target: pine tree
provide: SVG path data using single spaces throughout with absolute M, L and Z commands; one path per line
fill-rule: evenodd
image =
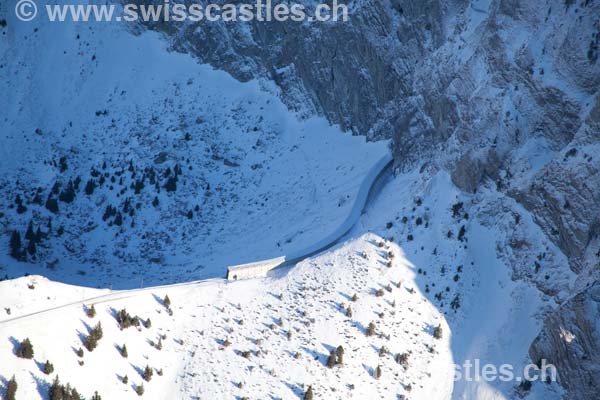
M 167 191 L 168 192 L 173 192 L 177 190 L 177 178 L 176 176 L 172 176 L 170 177 L 169 177 L 164 187 Z
M 26 212 L 28 208 L 23 205 L 21 197 L 18 194 L 14 202 L 17 204 L 17 210 L 16 210 L 18 214 L 22 214 Z
M 27 251 L 29 255 L 34 256 L 36 253 L 37 249 L 35 244 L 35 240 L 30 240 L 27 247 Z
M 25 235 L 25 239 L 30 240 L 35 240 L 35 234 L 33 229 L 33 225 L 32 221 L 30 221 Z
M 92 195 L 96 187 L 96 184 L 94 180 L 92 179 L 91 179 L 86 183 L 85 190 L 86 195 Z
M 117 322 L 118 322 L 121 329 L 125 329 L 131 327 L 132 325 L 135 326 L 139 325 L 139 320 L 137 316 L 132 318 L 130 314 L 125 310 L 127 309 L 121 309 L 117 314 Z
M 59 163 L 60 171 L 61 173 L 66 171 L 68 168 L 67 160 L 66 156 L 62 156 L 61 158 L 60 156 Z
M 93 352 L 97 346 L 97 339 L 91 334 L 87 336 L 84 341 L 84 345 L 88 351 Z
M 434 328 L 433 334 L 434 338 L 439 339 L 441 339 L 443 334 L 442 330 L 441 325 L 438 325 L 438 326 Z
M 93 303 L 91 307 L 87 309 L 86 314 L 89 318 L 94 318 L 96 315 L 95 305 L 94 307 Z
M 59 211 L 58 202 L 55 198 L 54 199 L 50 193 L 45 204 L 45 207 L 51 212 L 55 214 L 57 214 Z
M 80 400 L 82 399 L 77 390 L 73 388 L 68 383 L 66 386 L 61 384 L 58 376 L 57 375 L 53 382 L 48 391 L 49 400 Z
M 336 355 L 337 359 L 336 362 L 338 364 L 343 364 L 344 349 L 343 348 L 341 345 L 339 345 L 336 350 Z
M 103 336 L 103 332 L 101 324 L 101 322 L 98 322 L 94 327 L 90 333 L 90 335 L 94 337 L 96 340 L 100 340 Z
M 65 397 L 70 400 L 81 400 L 81 397 L 78 392 L 75 388 L 71 388 L 70 390 L 67 390 Z
M 333 368 L 336 364 L 336 352 L 333 350 L 331 350 L 327 360 L 326 364 L 328 368 Z
M 17 260 L 22 260 L 22 256 L 21 245 L 22 247 L 20 234 L 18 231 L 14 230 L 11 235 L 10 244 L 10 256 Z
M 170 308 L 171 304 L 171 303 L 170 299 L 168 295 L 165 295 L 163 302 L 163 303 L 166 308 Z
M 45 364 L 44 365 L 44 373 L 47 375 L 49 375 L 53 373 L 54 372 L 54 368 L 52 363 L 51 363 L 47 360 Z
M 102 400 L 101 396 L 99 395 L 97 391 L 96 391 L 93 396 L 92 396 L 90 400 Z
M 16 394 L 18 387 L 14 374 L 11 379 L 8 381 L 5 394 L 5 399 L 8 400 L 15 400 L 16 398 Z
M 92 352 L 97 346 L 98 342 L 103 336 L 103 332 L 102 327 L 100 322 L 98 322 L 98 324 L 91 330 L 89 335 L 85 338 L 84 345 L 88 350 L 88 351 Z
M 136 194 L 140 194 L 141 190 L 145 187 L 143 180 L 143 179 L 141 180 L 136 180 L 135 184 L 134 185 L 134 193 Z
M 116 216 L 114 220 L 114 224 L 117 226 L 121 226 L 123 221 L 123 220 L 121 212 L 117 212 Z
M 147 365 L 144 370 L 143 375 L 143 379 L 148 382 L 152 379 L 153 373 L 153 372 L 152 368 Z
M 313 390 L 312 386 L 309 386 L 306 392 L 305 392 L 303 400 L 313 400 L 314 396 Z
M 143 383 L 139 385 L 138 385 L 135 390 L 138 395 L 138 396 L 142 396 L 144 393 L 144 388 Z
M 75 195 L 75 191 L 73 183 L 70 179 L 69 181 L 66 188 L 59 194 L 59 200 L 66 203 L 70 203 L 74 201 Z
M 457 239 L 462 242 L 464 238 L 466 231 L 465 225 L 462 225 L 459 231 L 459 233 Z
M 64 400 L 63 393 L 63 388 L 60 383 L 60 381 L 58 375 L 57 375 L 49 389 L 49 400 Z
M 382 374 L 382 370 L 380 365 L 379 364 L 375 370 L 375 374 L 374 375 L 375 379 L 379 379 L 380 378 Z
M 396 361 L 397 363 L 406 367 L 408 366 L 408 362 L 409 354 L 407 353 L 398 353 L 396 357 Z
M 20 343 L 18 348 L 16 352 L 16 354 L 19 358 L 32 359 L 34 355 L 33 347 L 28 337 Z
M 127 358 L 128 357 L 128 353 L 127 348 L 125 344 L 122 344 L 124 345 L 120 348 L 120 352 L 123 358 Z
M 376 328 L 374 322 L 370 322 L 367 328 L 366 333 L 367 336 L 373 336 L 375 334 L 375 330 Z
M 81 177 L 79 176 L 77 176 L 74 181 L 74 187 L 76 191 L 78 191 L 80 186 L 81 181 Z

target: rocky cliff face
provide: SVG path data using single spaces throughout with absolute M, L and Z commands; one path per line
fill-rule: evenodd
M 164 25 L 152 27 L 167 32 L 175 49 L 195 54 L 200 60 L 227 71 L 240 80 L 267 79 L 276 82 L 287 105 L 302 115 L 321 114 L 346 129 L 373 138 L 392 138 L 397 168 L 405 170 L 427 164 L 450 171 L 454 183 L 465 192 L 477 192 L 483 185 L 495 188 L 529 212 L 549 240 L 567 257 L 569 264 L 554 267 L 573 270 L 578 276 L 571 294 L 584 290 L 547 319 L 542 335 L 532 347 L 532 355 L 555 354 L 562 382 L 574 398 L 585 398 L 588 393 L 598 394 L 598 360 L 591 355 L 598 346 L 599 330 L 592 329 L 597 313 L 598 289 L 584 289 L 600 278 L 598 272 L 600 221 L 600 61 L 597 54 L 600 41 L 600 1 L 463 0 L 389 1 L 364 0 L 348 2 L 351 12 L 349 22 L 321 24 L 273 23 L 188 25 L 182 29 Z M 561 337 L 564 328 L 585 334 L 574 341 L 582 350 L 575 356 Z M 557 293 L 552 287 L 553 275 L 534 283 L 549 296 Z
M 600 327 L 598 323 L 600 319 L 600 284 L 597 283 L 573 297 L 545 321 L 543 330 L 531 346 L 530 355 L 533 361 L 545 359 L 552 363 L 556 366 L 561 378 L 561 384 L 566 388 L 569 399 L 588 399 L 597 398 L 600 385 Z
M 309 114 L 316 113 L 322 114 L 345 129 L 374 137 L 391 137 L 395 129 L 403 126 L 410 121 L 409 114 L 413 112 L 412 99 L 415 70 L 421 68 L 433 52 L 446 41 L 446 15 L 450 8 L 465 9 L 467 2 L 430 0 L 419 2 L 362 0 L 348 2 L 350 21 L 333 23 L 255 22 L 249 24 L 220 22 L 192 24 L 176 31 L 173 25 L 153 25 L 154 29 L 163 30 L 171 35 L 174 49 L 193 53 L 202 61 L 224 70 L 241 80 L 264 78 L 275 81 L 281 88 L 283 97 L 290 108 Z

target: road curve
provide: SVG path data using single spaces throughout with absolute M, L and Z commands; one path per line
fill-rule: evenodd
M 249 268 L 256 268 L 256 265 L 264 264 L 270 267 L 261 275 L 265 277 L 267 272 L 275 268 L 294 265 L 305 259 L 328 249 L 333 246 L 353 228 L 368 204 L 370 196 L 378 180 L 388 172 L 394 162 L 392 156 L 388 153 L 373 166 L 363 181 L 355 199 L 352 209 L 346 218 L 335 231 L 304 249 L 285 256 L 274 259 L 255 262 L 230 268 L 242 267 Z M 227 283 L 226 279 L 213 278 L 203 280 L 135 289 L 113 291 L 109 293 L 64 304 L 7 319 L 0 321 L 0 326 L 30 317 L 38 315 L 62 310 L 66 308 L 80 306 L 84 304 L 95 304 L 132 297 L 136 294 L 142 292 L 167 289 L 185 286 L 196 286 L 200 287 L 220 283 Z
M 268 272 L 276 268 L 293 265 L 307 258 L 326 250 L 334 245 L 352 229 L 360 217 L 367 205 L 369 197 L 378 180 L 390 169 L 393 163 L 393 158 L 390 153 L 386 153 L 368 172 L 362 182 L 357 194 L 352 208 L 345 220 L 331 233 L 305 248 L 290 254 L 270 259 L 257 261 L 246 264 L 230 266 L 228 268 L 227 279 L 231 280 L 257 278 L 266 276 Z

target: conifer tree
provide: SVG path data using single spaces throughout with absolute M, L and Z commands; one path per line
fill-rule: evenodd
M 91 307 L 88 308 L 86 312 L 86 315 L 90 318 L 94 318 L 96 316 L 96 312 L 95 307 L 92 303 Z
M 56 199 L 52 197 L 52 193 L 51 195 L 50 193 L 45 204 L 45 207 L 51 212 L 55 214 L 57 214 L 59 211 L 58 203 Z
M 87 196 L 92 195 L 96 187 L 96 184 L 94 180 L 92 179 L 90 179 L 86 184 L 85 189 L 84 189 Z
M 305 392 L 303 400 L 313 400 L 314 396 L 313 390 L 312 386 L 309 386 L 306 392 Z
M 135 390 L 138 395 L 138 396 L 142 396 L 144 393 L 144 387 L 143 383 L 139 385 L 138 385 Z
M 143 375 L 143 379 L 148 382 L 152 379 L 153 373 L 153 372 L 152 368 L 147 365 L 144 370 Z
M 380 378 L 382 374 L 382 370 L 380 365 L 378 365 L 375 371 L 375 379 L 379 379 Z
M 441 325 L 438 325 L 438 326 L 434 328 L 433 334 L 434 338 L 439 339 L 441 339 L 443 334 L 442 331 Z
M 333 350 L 331 350 L 327 360 L 326 364 L 328 368 L 333 368 L 336 364 L 336 352 Z
M 30 240 L 35 240 L 35 234 L 33 229 L 33 225 L 32 221 L 30 221 L 25 235 L 25 239 Z
M 52 363 L 48 362 L 50 361 L 48 359 L 44 365 L 44 373 L 47 375 L 49 375 L 54 372 L 54 368 Z
M 30 240 L 27 247 L 27 251 L 29 255 L 34 256 L 36 253 L 37 249 L 35 244 L 35 240 Z
M 376 328 L 374 322 L 370 322 L 367 328 L 366 333 L 367 336 L 373 336 L 375 334 L 375 330 Z
M 13 377 L 8 381 L 5 394 L 5 399 L 8 400 L 15 400 L 16 398 L 16 394 L 18 387 L 14 374 Z
M 128 353 L 127 349 L 126 344 L 122 344 L 124 345 L 120 348 L 120 352 L 123 358 L 127 358 L 128 357 Z
M 337 358 L 336 363 L 339 364 L 343 364 L 344 348 L 340 345 L 339 345 L 336 350 L 336 356 Z
M 21 246 L 22 246 L 20 233 L 18 231 L 14 230 L 11 235 L 10 244 L 10 256 L 17 260 L 22 260 L 22 255 Z
M 20 343 L 18 348 L 16 352 L 16 354 L 19 358 L 32 359 L 34 355 L 34 352 L 33 347 L 28 337 Z

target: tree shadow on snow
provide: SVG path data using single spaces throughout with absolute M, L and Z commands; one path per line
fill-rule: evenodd
M 5 391 L 7 387 L 8 381 L 8 379 L 1 375 L 0 376 L 0 393 L 5 393 Z
M 164 303 L 163 298 L 162 298 L 159 296 L 153 293 L 152 295 L 156 302 L 160 305 L 164 307 L 165 306 Z
M 297 384 L 293 384 L 288 382 L 282 381 L 284 384 L 286 386 L 292 391 L 297 398 L 302 399 L 304 398 L 304 389 L 298 385 Z
M 32 377 L 36 384 L 36 387 L 41 399 L 45 399 L 43 400 L 49 399 L 49 391 L 51 384 L 46 381 L 45 380 L 38 377 L 34 374 L 30 373 Z
M 303 345 L 302 350 L 305 352 L 315 360 L 318 361 L 324 366 L 326 365 L 326 360 L 328 356 L 328 354 L 324 354 L 319 352 L 315 350 L 310 349 L 304 346 Z
M 18 350 L 20 346 L 20 341 L 13 336 L 10 336 L 9 339 L 13 347 L 12 352 L 16 355 Z

